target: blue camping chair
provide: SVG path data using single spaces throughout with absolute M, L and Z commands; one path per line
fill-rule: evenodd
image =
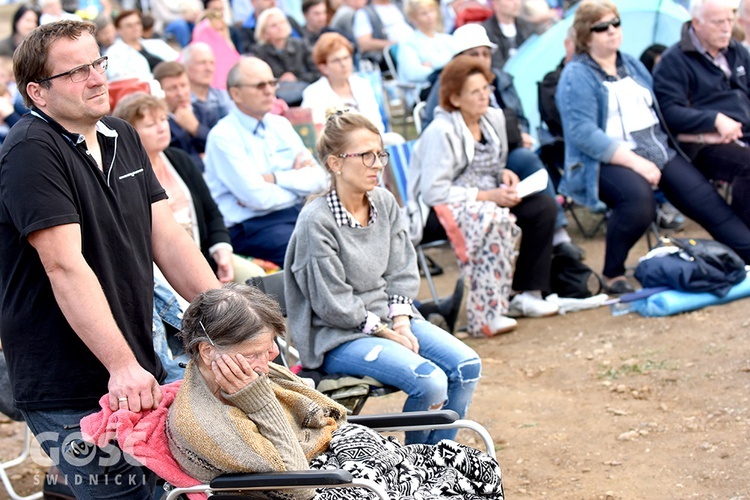
M 390 155 L 390 161 L 384 170 L 383 179 L 383 184 L 394 196 L 401 207 L 405 207 L 409 199 L 407 174 L 416 141 L 412 140 L 402 144 L 390 146 L 386 148 Z M 433 301 L 437 306 L 441 303 L 432 276 L 431 267 L 423 250 L 449 244 L 447 240 L 441 239 L 423 243 L 415 244 L 419 264 L 425 276 Z

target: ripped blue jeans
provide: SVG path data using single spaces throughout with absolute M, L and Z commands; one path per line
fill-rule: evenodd
M 404 412 L 427 410 L 443 403 L 442 408 L 456 411 L 461 418 L 465 417 L 481 373 L 481 360 L 475 352 L 460 340 L 429 322 L 414 318 L 411 322 L 412 332 L 419 341 L 420 349 L 418 354 L 395 342 L 377 337 L 367 337 L 348 342 L 337 347 L 327 353 L 322 368 L 329 373 L 342 373 L 359 376 L 370 376 L 385 384 L 394 386 L 407 393 L 408 397 L 403 408 Z M 455 439 L 457 429 L 407 432 L 405 442 L 409 444 L 417 443 L 434 444 L 443 439 Z

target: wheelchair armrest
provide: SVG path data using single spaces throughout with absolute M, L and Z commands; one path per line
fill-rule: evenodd
M 282 472 L 226 474 L 214 478 L 210 484 L 210 488 L 223 489 L 237 489 L 257 487 L 262 487 L 269 489 L 293 486 L 300 487 L 318 487 L 334 485 L 351 484 L 353 479 L 352 475 L 346 471 L 338 469 L 334 470 L 313 470 Z
M 459 419 L 458 414 L 452 410 L 438 410 L 436 411 L 422 411 L 374 415 L 352 415 L 347 417 L 348 422 L 357 424 L 373 428 L 384 428 L 403 427 L 446 424 L 452 423 Z

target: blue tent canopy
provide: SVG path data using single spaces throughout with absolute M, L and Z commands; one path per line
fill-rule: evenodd
M 507 61 L 503 69 L 514 76 L 515 84 L 523 104 L 524 111 L 529 120 L 532 134 L 535 134 L 540 121 L 538 109 L 537 85 L 543 78 L 545 74 L 555 69 L 564 56 L 564 40 L 568 29 L 572 24 L 575 12 L 573 8 L 563 19 L 541 35 L 536 35 L 525 41 L 516 54 Z M 686 9 L 673 0 L 615 0 L 622 21 L 623 39 L 621 47 L 622 51 L 637 57 L 650 45 L 657 43 L 669 46 L 679 41 L 681 27 L 690 17 Z

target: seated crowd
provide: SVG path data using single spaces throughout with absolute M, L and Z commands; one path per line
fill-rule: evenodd
M 535 142 L 512 76 L 501 69 L 527 37 L 559 18 L 559 11 L 541 9 L 537 2 L 494 0 L 451 12 L 432 0 L 345 2 L 335 10 L 322 0 L 305 0 L 297 7 L 271 0 L 209 1 L 203 6 L 191 2 L 176 12 L 121 10 L 113 16 L 106 10 L 95 20 L 108 78 L 114 84 L 123 79 L 156 80 L 163 91 L 170 149 L 165 156 L 162 130 L 151 162 L 180 165 L 185 152 L 200 176 L 229 236 L 225 244 L 265 265 L 283 267 L 287 247 L 306 198 L 323 191 L 328 173 L 283 116 L 294 104 L 310 109 L 317 134 L 325 127 L 328 107 L 363 114 L 375 126 L 387 146 L 405 140 L 387 129 L 376 88 L 355 70 L 365 59 L 380 65 L 384 49 L 394 55 L 398 70 L 394 78 L 424 86 L 423 130 L 409 170 L 409 231 L 412 242 L 449 237 L 469 284 L 468 331 L 473 335 L 492 335 L 515 328 L 518 316 L 537 317 L 555 314 L 558 308 L 543 298 L 550 292 L 550 256 L 562 253 L 583 259 L 583 251 L 570 240 L 563 206 L 555 201 L 558 192 L 594 209 L 608 208 L 603 290 L 615 294 L 633 291 L 624 274 L 628 252 L 653 221 L 657 205 L 670 204 L 749 260 L 750 250 L 745 129 L 750 127 L 750 102 L 741 70 L 750 59 L 743 45 L 730 38 L 735 12 L 723 0 L 695 0 L 680 42 L 665 52 L 644 53 L 649 69 L 619 50 L 622 29 L 616 7 L 603 0 L 582 2 L 566 39 L 567 57 L 544 81 L 540 95 L 541 116 L 564 145 L 555 162 L 565 174 L 552 176 L 542 192 L 521 200 L 514 192 L 517 182 L 547 167 L 532 149 Z M 37 24 L 63 17 L 49 1 L 54 19 L 22 4 L 13 16 L 12 35 L 2 42 L 10 52 Z M 200 227 L 204 210 L 187 209 L 202 197 L 184 196 L 184 185 L 164 179 L 165 184 L 183 188 L 174 196 L 175 214 L 189 215 L 185 229 Z M 7 128 L 24 112 L 9 77 L 9 103 L 3 108 Z M 125 119 L 162 124 L 153 102 L 143 109 L 129 111 Z M 730 207 L 706 179 L 731 182 L 734 195 Z M 150 17 L 165 38 L 144 35 L 144 18 Z M 227 256 L 218 267 L 219 277 L 233 276 Z M 212 263 L 218 265 L 200 232 L 194 234 Z M 716 54 L 718 67 L 704 62 Z M 704 75 L 698 80 L 685 78 L 686 74 Z
M 215 206 L 208 212 L 221 214 L 228 247 L 267 266 L 283 267 L 288 244 L 307 197 L 323 191 L 328 173 L 283 116 L 292 105 L 310 109 L 317 134 L 324 128 L 329 107 L 363 114 L 376 128 L 387 146 L 405 140 L 389 130 L 371 79 L 355 72 L 364 60 L 380 66 L 385 49 L 395 58 L 398 80 L 422 85 L 425 102 L 421 133 L 409 170 L 409 233 L 413 243 L 449 237 L 468 282 L 468 333 L 491 336 L 514 328 L 518 316 L 537 317 L 555 314 L 558 307 L 544 299 L 550 291 L 550 256 L 561 253 L 581 259 L 584 253 L 569 238 L 564 207 L 555 201 L 558 192 L 594 209 L 608 208 L 603 290 L 614 295 L 634 290 L 624 275 L 628 253 L 663 206 L 673 206 L 749 260 L 750 250 L 745 129 L 750 127 L 750 101 L 741 69 L 750 59 L 742 45 L 730 38 L 735 12 L 724 0 L 695 0 L 679 44 L 642 55 L 649 69 L 619 50 L 622 29 L 616 8 L 604 0 L 582 2 L 566 38 L 567 57 L 546 77 L 540 91 L 540 110 L 550 132 L 562 142 L 552 169 L 531 149 L 535 143 L 512 76 L 502 69 L 526 38 L 559 19 L 560 12 L 529 1 L 495 0 L 450 10 L 432 0 L 343 2 L 336 10 L 323 0 L 305 0 L 297 7 L 274 0 L 205 1 L 204 6 L 188 2 L 177 12 L 122 10 L 112 17 L 106 10 L 97 18 L 98 41 L 107 60 L 106 75 L 115 84 L 122 79 L 156 80 L 164 94 L 170 149 L 164 150 L 162 130 L 151 162 L 182 165 L 182 153 L 188 154 Z M 13 34 L 3 42 L 11 51 L 42 19 L 35 9 L 21 5 L 13 19 Z M 189 215 L 185 228 L 200 228 L 204 210 L 187 209 L 203 196 L 184 196 L 184 184 L 162 180 L 169 186 L 182 188 L 174 198 L 175 214 Z M 545 168 L 552 174 L 543 192 L 521 200 L 514 192 L 517 182 Z M 137 127 L 156 129 L 162 113 L 152 103 L 123 115 Z M 200 231 L 194 235 L 221 277 L 233 276 L 227 256 L 217 262 Z M 5 127 L 12 125 L 24 111 L 10 82 Z M 706 179 L 731 182 L 734 195 L 730 207 Z M 143 20 L 149 16 L 165 38 L 145 36 Z M 704 62 L 717 54 L 718 66 Z M 252 266 L 239 277 L 261 271 Z M 697 80 L 684 77 L 688 74 L 706 75 Z

